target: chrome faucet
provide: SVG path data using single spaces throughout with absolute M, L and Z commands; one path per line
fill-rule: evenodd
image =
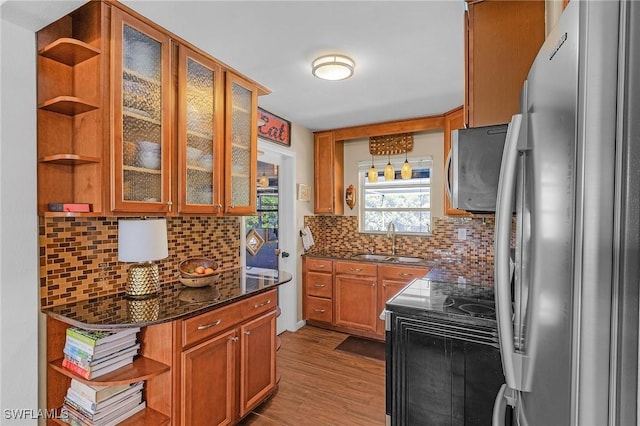
M 388 222 L 387 231 L 387 237 L 391 238 L 392 242 L 392 252 L 391 254 L 395 256 L 396 248 L 396 241 L 395 243 L 396 237 L 396 229 L 395 225 L 393 221 Z

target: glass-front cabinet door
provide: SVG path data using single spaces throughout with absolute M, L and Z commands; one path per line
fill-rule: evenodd
M 168 36 L 112 7 L 112 31 L 114 42 L 112 52 L 112 95 L 114 118 L 112 149 L 111 205 L 113 211 L 142 212 L 170 212 L 172 204 L 170 183 L 171 171 L 171 101 L 170 40 Z
M 223 77 L 220 65 L 183 46 L 179 46 L 178 86 L 178 211 L 188 213 L 222 213 L 222 202 L 224 153 L 224 130 Z
M 226 75 L 225 156 L 225 213 L 243 215 L 256 213 L 256 186 L 257 146 L 257 88 L 249 82 L 227 71 Z

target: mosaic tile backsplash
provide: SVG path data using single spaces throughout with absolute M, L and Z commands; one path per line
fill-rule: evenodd
M 396 240 L 396 253 L 401 254 L 422 257 L 426 259 L 459 259 L 469 263 L 482 262 L 489 265 L 493 265 L 494 219 L 494 215 L 470 218 L 450 217 L 434 218 L 432 235 L 423 237 L 397 235 Z M 382 234 L 364 234 L 358 232 L 358 221 L 357 216 L 305 216 L 305 226 L 309 226 L 314 238 L 315 245 L 311 248 L 309 252 L 336 253 L 366 253 L 372 248 L 375 253 L 391 253 L 391 239 Z M 463 241 L 458 239 L 458 229 L 466 229 L 466 237 Z
M 40 247 L 40 294 L 42 307 L 53 306 L 123 292 L 126 284 L 128 264 L 118 261 L 117 255 L 118 233 L 118 225 L 117 218 L 92 218 L 40 217 L 39 229 Z M 204 257 L 216 260 L 220 269 L 227 269 L 239 266 L 240 250 L 240 222 L 238 217 L 176 217 L 167 219 L 168 247 L 169 257 L 158 262 L 161 284 L 175 281 L 179 262 L 190 257 Z

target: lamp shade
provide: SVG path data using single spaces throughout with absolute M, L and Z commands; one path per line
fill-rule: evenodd
M 157 260 L 166 258 L 168 254 L 167 232 L 166 219 L 137 219 L 133 220 L 118 220 L 118 260 L 124 262 L 144 262 Z

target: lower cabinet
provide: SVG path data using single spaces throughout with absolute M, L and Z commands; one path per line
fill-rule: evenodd
M 188 426 L 233 424 L 246 415 L 272 393 L 276 385 L 276 293 L 266 293 L 260 299 L 252 298 L 237 305 L 232 305 L 191 318 L 183 321 L 183 343 L 194 341 L 193 334 L 204 333 L 210 335 L 204 340 L 199 339 L 197 344 L 188 346 L 180 353 L 180 381 L 181 425 Z M 241 318 L 248 318 L 245 314 L 254 310 L 253 319 L 242 322 Z M 266 312 L 255 318 L 261 310 Z
M 220 425 L 231 424 L 237 415 L 236 387 L 237 383 L 237 330 L 235 329 L 211 339 L 183 352 L 181 356 L 182 371 L 181 378 L 181 394 L 182 408 L 181 425 Z
M 377 311 L 380 315 L 385 308 L 386 302 L 394 296 L 414 279 L 423 277 L 429 272 L 429 268 L 425 267 L 411 267 L 401 266 L 379 265 L 378 270 L 378 302 Z M 385 321 L 378 317 L 377 324 L 377 332 L 382 338 L 385 333 Z
M 379 318 L 385 307 L 386 301 L 390 299 L 414 279 L 424 277 L 429 271 L 428 267 L 340 260 L 331 260 L 304 255 L 302 262 L 303 268 L 303 317 L 311 324 L 352 334 L 378 339 L 385 339 L 385 323 Z
M 335 279 L 335 325 L 364 330 L 375 334 L 377 327 L 377 294 L 377 265 L 373 264 L 336 261 L 335 266 L 336 270 Z

